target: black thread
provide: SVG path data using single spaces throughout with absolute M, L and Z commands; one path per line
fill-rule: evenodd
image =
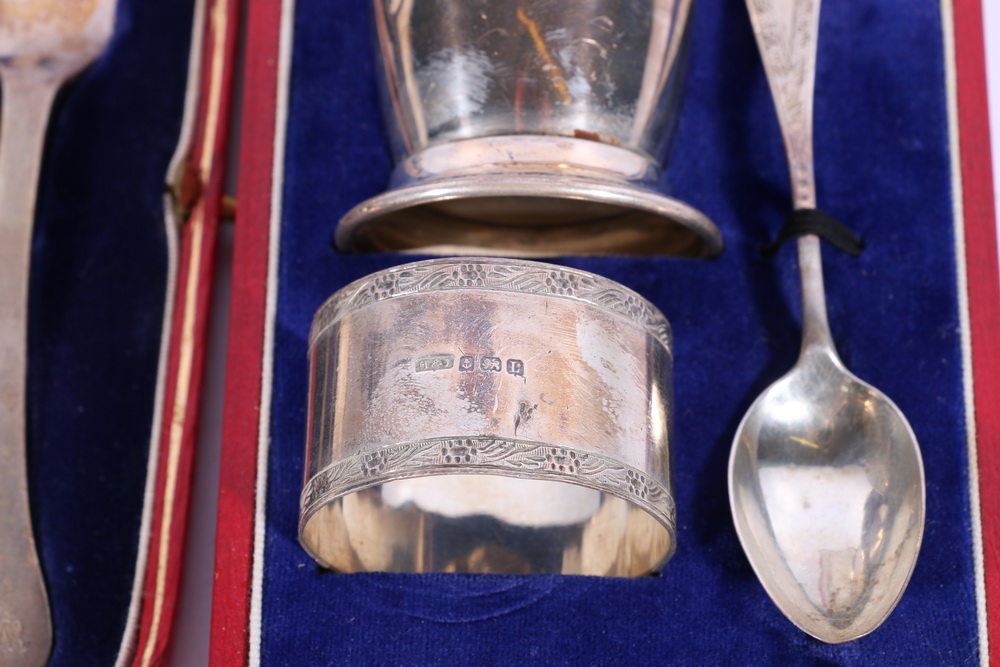
M 815 235 L 829 242 L 836 247 L 854 257 L 859 256 L 864 248 L 864 242 L 848 227 L 820 209 L 796 209 L 790 213 L 777 237 L 774 241 L 763 246 L 760 250 L 764 256 L 769 257 L 775 254 L 782 244 L 791 239 L 806 235 Z

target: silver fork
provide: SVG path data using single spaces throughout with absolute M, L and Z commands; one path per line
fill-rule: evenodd
M 26 414 L 25 405 L 27 305 L 30 252 L 38 181 L 46 129 L 53 100 L 63 84 L 101 54 L 113 31 L 116 0 L 0 0 L 0 81 L 3 93 L 0 126 L 0 666 L 44 665 L 52 649 L 52 626 L 47 596 L 32 531 L 27 489 L 25 451 Z

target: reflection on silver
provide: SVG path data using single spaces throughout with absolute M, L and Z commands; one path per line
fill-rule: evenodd
M 674 550 L 675 512 L 670 483 L 672 364 L 669 324 L 651 304 L 618 283 L 574 269 L 526 261 L 473 258 L 418 262 L 373 274 L 340 290 L 317 312 L 310 337 L 310 396 L 305 485 L 301 499 L 300 542 L 320 564 L 339 570 L 526 572 L 635 576 L 660 568 Z
M 383 70 L 383 95 L 396 165 L 388 191 L 355 207 L 341 220 L 336 239 L 342 250 L 418 250 L 422 253 L 532 255 L 619 253 L 709 256 L 721 251 L 721 239 L 715 225 L 699 212 L 652 189 L 658 183 L 661 157 L 676 119 L 681 63 L 691 0 L 598 0 L 581 4 L 547 0 L 375 0 L 375 16 Z

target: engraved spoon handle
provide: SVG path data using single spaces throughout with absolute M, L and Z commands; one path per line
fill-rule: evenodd
M 789 165 L 794 209 L 816 208 L 816 197 L 812 133 L 814 87 L 819 26 L 820 0 L 745 0 L 775 105 Z M 836 355 L 828 324 L 819 239 L 813 235 L 799 237 L 798 248 L 803 314 L 802 354 L 820 347 L 829 354 Z
M 28 500 L 26 470 L 26 417 L 25 408 L 27 304 L 30 255 L 37 186 L 47 122 L 59 83 L 22 76 L 18 71 L 0 67 L 3 97 L 0 125 L 0 665 L 43 665 L 51 649 L 52 632 L 48 600 L 33 536 Z

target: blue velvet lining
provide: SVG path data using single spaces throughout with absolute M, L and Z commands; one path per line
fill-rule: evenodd
M 771 100 L 742 1 L 702 0 L 695 4 L 690 68 L 683 111 L 666 175 L 674 194 L 711 215 L 723 232 L 728 248 L 719 260 L 563 258 L 562 262 L 618 280 L 655 302 L 672 322 L 676 339 L 675 489 L 679 519 L 679 550 L 660 576 L 635 580 L 548 576 L 332 574 L 319 571 L 296 541 L 307 387 L 306 337 L 313 312 L 329 294 L 354 278 L 405 261 L 401 255 L 345 256 L 327 246 L 339 215 L 385 187 L 391 165 L 376 93 L 366 2 L 297 0 L 284 191 L 267 505 L 262 654 L 264 664 L 626 664 L 767 664 L 952 664 L 976 658 L 977 641 L 963 396 L 941 20 L 938 0 L 862 0 L 823 6 L 815 121 L 819 204 L 864 236 L 868 248 L 858 260 L 824 248 L 830 315 L 834 337 L 847 366 L 892 397 L 907 415 L 923 446 L 928 488 L 926 536 L 912 581 L 895 612 L 875 634 L 844 646 L 826 646 L 795 629 L 767 598 L 742 553 L 730 518 L 725 469 L 734 430 L 755 396 L 794 364 L 800 339 L 797 273 L 792 245 L 764 260 L 757 247 L 777 234 L 790 204 L 787 168 Z
M 187 80 L 187 66 L 194 2 L 120 1 L 114 38 L 105 54 L 60 95 L 51 124 L 40 187 L 32 264 L 29 336 L 29 478 L 36 530 L 54 618 L 55 643 L 51 665 L 113 664 L 123 636 L 133 582 L 147 466 L 167 276 L 167 254 L 163 202 L 165 172 L 178 140 Z

